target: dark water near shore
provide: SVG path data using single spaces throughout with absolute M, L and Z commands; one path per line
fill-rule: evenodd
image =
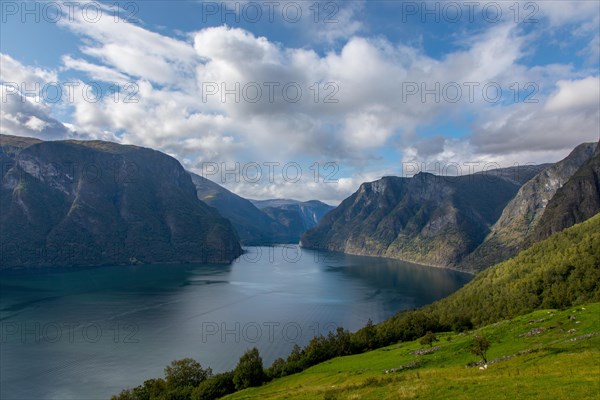
M 355 331 L 370 319 L 377 323 L 403 309 L 418 307 L 448 295 L 469 281 L 470 275 L 390 260 L 301 250 L 295 246 L 250 247 L 247 254 L 229 266 L 180 264 L 106 267 L 79 269 L 44 269 L 3 271 L 0 275 L 0 399 L 106 399 L 124 388 L 139 385 L 147 378 L 163 376 L 163 367 L 174 359 L 193 357 L 216 372 L 232 369 L 246 349 L 257 346 L 267 367 L 275 358 L 287 355 L 295 343 L 303 346 L 316 334 L 325 334 L 339 325 Z

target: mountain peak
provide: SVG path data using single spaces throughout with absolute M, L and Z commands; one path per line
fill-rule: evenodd
M 432 176 L 432 177 L 437 176 L 433 174 L 433 173 L 421 171 L 413 176 L 413 178 L 424 178 Z

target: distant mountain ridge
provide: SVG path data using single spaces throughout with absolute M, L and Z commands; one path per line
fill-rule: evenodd
M 208 179 L 190 172 L 189 173 L 196 188 L 198 198 L 210 205 L 218 209 L 221 214 L 232 222 L 242 242 L 246 245 L 273 244 L 287 242 L 288 236 L 285 227 L 276 221 L 253 205 L 251 201 L 241 197 Z
M 2 213 L 0 220 L 0 237 L 2 245 L 0 260 L 0 267 L 61 265 L 70 266 L 167 262 L 196 262 L 227 263 L 240 255 L 242 251 L 236 234 L 229 221 L 220 216 L 215 209 L 198 200 L 191 179 L 177 160 L 165 154 L 146 148 L 99 141 L 49 141 L 0 135 L 0 154 L 3 164 L 0 202 Z
M 475 175 L 479 175 L 494 176 L 508 181 L 521 186 L 530 180 L 544 169 L 554 164 L 549 163 L 544 164 L 530 165 L 519 165 L 511 167 L 492 169 L 486 171 L 476 172 Z
M 301 220 L 303 232 L 317 225 L 320 220 L 330 211 L 336 208 L 317 200 L 312 200 L 303 202 L 289 199 L 269 199 L 267 200 L 250 200 L 255 206 L 273 217 L 277 215 L 276 209 L 283 210 L 298 214 Z
M 248 200 L 205 178 L 189 171 L 196 189 L 198 198 L 219 210 L 222 215 L 230 220 L 236 229 L 243 244 L 248 245 L 257 245 L 291 243 L 298 243 L 302 234 L 307 230 L 315 225 L 325 213 L 334 208 L 319 201 L 300 202 L 295 200 L 283 199 L 259 200 Z

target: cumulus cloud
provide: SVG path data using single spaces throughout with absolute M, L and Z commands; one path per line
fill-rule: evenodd
M 364 27 L 356 19 L 363 2 L 341 9 L 337 16 L 341 22 L 319 32 L 322 41 L 341 43 L 323 54 L 309 48 L 289 47 L 243 29 L 225 26 L 208 27 L 175 40 L 135 24 L 104 18 L 92 25 L 76 17 L 74 21 L 61 20 L 60 25 L 81 37 L 80 55 L 63 55 L 61 74 L 82 73 L 95 80 L 129 87 L 133 102 L 107 96 L 93 103 L 78 91 L 72 102 L 72 128 L 50 118 L 50 105 L 12 105 L 1 115 L 9 124 L 6 129 L 31 135 L 71 135 L 75 132 L 156 148 L 176 157 L 188 168 L 198 172 L 205 162 L 286 162 L 311 159 L 336 162 L 354 173 L 340 175 L 338 184 L 274 182 L 228 182 L 227 187 L 250 198 L 280 197 L 319 198 L 335 202 L 350 194 L 363 181 L 398 172 L 398 168 L 379 169 L 369 165 L 383 149 L 403 154 L 403 161 L 416 161 L 489 160 L 509 163 L 519 159 L 550 161 L 580 142 L 597 137 L 598 77 L 574 72 L 571 65 L 525 66 L 521 61 L 533 39 L 516 24 L 501 23 L 489 27 L 461 42 L 459 48 L 436 59 L 424 53 L 423 49 L 381 37 L 358 36 Z M 540 88 L 537 103 L 514 102 L 506 98 L 491 103 L 482 89 L 488 82 L 501 87 L 508 94 L 513 83 L 536 82 Z M 474 116 L 470 133 L 459 139 L 440 131 L 438 135 L 420 138 L 418 131 L 444 119 L 451 120 L 465 115 Z M 56 80 L 58 73 L 21 65 L 8 56 L 3 56 L 2 80 L 7 76 L 44 82 Z M 587 6 L 575 6 L 579 11 L 560 16 L 553 5 L 547 8 L 547 17 L 555 24 L 579 21 Z M 457 99 L 453 97 L 457 88 L 461 91 Z
M 0 53 L 0 64 L 2 67 L 0 70 L 0 81 L 7 83 L 15 83 L 19 86 L 24 85 L 27 87 L 33 87 L 33 84 L 43 85 L 48 82 L 57 82 L 58 80 L 56 71 L 51 70 L 38 67 L 26 66 L 13 58 L 9 54 Z
M 6 54 L 0 53 L 0 93 L 1 97 L 0 120 L 0 132 L 4 134 L 35 137 L 42 139 L 58 139 L 69 137 L 73 132 L 59 121 L 51 117 L 51 107 L 45 104 L 40 94 L 45 84 L 58 82 L 56 71 L 37 67 L 26 66 Z
M 598 6 L 596 2 L 592 1 L 578 1 L 557 0 L 551 1 L 538 2 L 527 8 L 527 13 L 532 13 L 534 18 L 540 17 L 548 19 L 552 27 L 589 20 L 590 16 L 598 16 Z M 521 7 L 529 2 L 521 1 Z
M 0 84 L 0 93 L 2 97 L 2 107 L 0 111 L 0 133 L 4 134 L 22 136 L 34 137 L 47 140 L 70 138 L 74 133 L 63 124 L 50 116 L 48 107 L 40 103 L 34 99 L 29 99 L 18 92 L 15 92 L 13 87 Z
M 592 76 L 584 79 L 576 80 L 562 80 L 557 82 L 558 90 L 550 96 L 545 105 L 545 110 L 550 112 L 557 111 L 568 111 L 578 109 L 587 109 L 591 111 L 596 111 L 600 103 L 600 80 L 598 76 Z
M 587 141 L 596 141 L 600 135 L 600 109 L 599 80 L 597 76 L 571 81 L 557 81 L 557 90 L 540 104 L 530 104 L 522 103 L 496 109 L 492 109 L 485 119 L 481 118 L 475 125 L 473 131 L 472 142 L 480 152 L 501 154 L 518 153 L 526 149 L 535 149 L 541 151 L 566 151 L 578 144 Z

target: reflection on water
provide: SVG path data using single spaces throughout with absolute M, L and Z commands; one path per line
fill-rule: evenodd
M 148 378 L 162 376 L 164 366 L 174 359 L 191 356 L 218 372 L 233 368 L 241 354 L 250 347 L 258 347 L 267 365 L 278 357 L 287 355 L 295 343 L 305 345 L 314 334 L 325 334 L 339 325 L 356 331 L 370 318 L 377 323 L 398 311 L 430 303 L 454 291 L 469 280 L 468 275 L 390 260 L 302 250 L 294 246 L 248 248 L 246 254 L 228 266 L 177 264 L 108 267 L 79 269 L 44 269 L 4 271 L 0 275 L 0 397 L 14 399 L 50 398 L 61 399 L 90 399 L 107 398 L 121 389 L 139 384 Z

